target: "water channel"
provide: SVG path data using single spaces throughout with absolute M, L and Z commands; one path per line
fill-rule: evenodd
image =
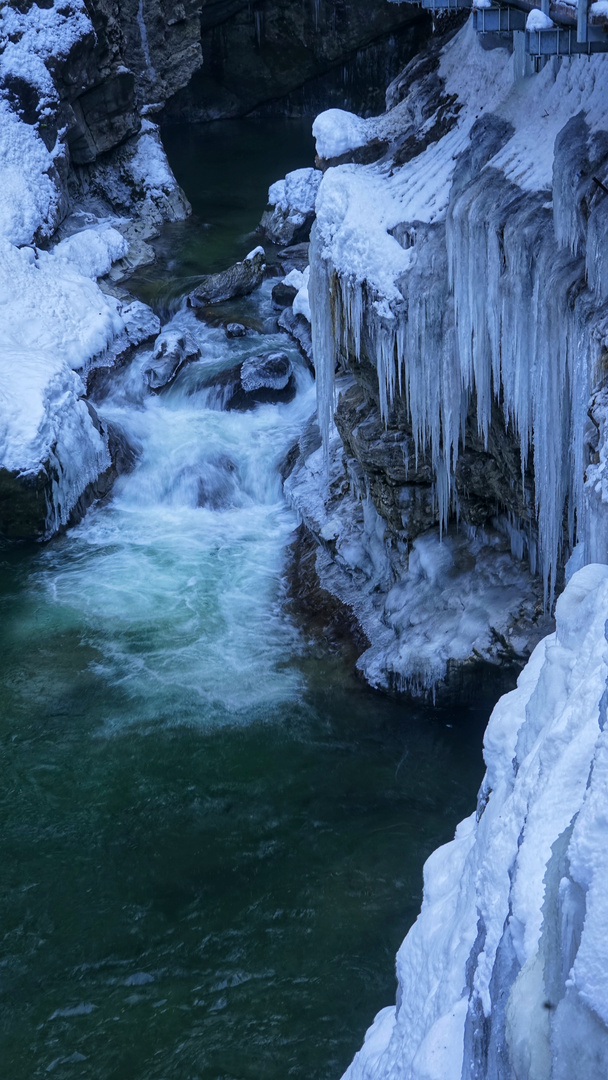
M 158 243 L 158 263 L 138 276 L 134 289 L 196 338 L 202 354 L 165 394 L 143 395 L 135 367 L 115 377 L 99 406 L 138 445 L 138 464 L 79 525 L 45 545 L 0 548 L 0 732 L 3 768 L 0 795 L 0 1075 L 14 1080 L 338 1080 L 377 1010 L 395 999 L 394 953 L 420 907 L 423 860 L 472 808 L 482 772 L 481 733 L 491 706 L 487 699 L 442 709 L 393 701 L 365 689 L 342 655 L 311 641 L 285 606 L 286 549 L 297 522 L 283 500 L 278 467 L 314 405 L 313 378 L 283 335 L 268 332 L 273 310 L 268 285 L 239 309 L 254 328 L 247 337 L 232 340 L 176 303 L 196 274 L 227 265 L 256 244 L 250 234 L 263 210 L 267 185 L 287 170 L 311 162 L 311 138 L 301 122 L 241 122 L 170 130 L 166 141 L 173 166 L 195 209 L 193 221 L 167 229 Z M 222 412 L 206 386 L 210 374 L 258 351 L 286 348 L 297 369 L 298 394 L 291 404 L 265 405 L 247 413 Z

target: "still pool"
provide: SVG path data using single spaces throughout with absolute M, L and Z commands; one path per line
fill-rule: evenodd
M 286 549 L 297 521 L 282 499 L 279 463 L 314 407 L 313 380 L 292 349 L 299 393 L 291 404 L 263 406 L 247 414 L 221 412 L 206 388 L 207 375 L 262 349 L 286 346 L 280 335 L 255 332 L 233 342 L 180 307 L 173 321 L 197 338 L 202 354 L 168 392 L 153 398 L 134 394 L 138 371 L 126 372 L 98 403 L 100 411 L 122 426 L 138 453 L 137 465 L 79 525 L 45 546 L 13 546 L 0 549 L 0 732 L 3 782 L 0 791 L 0 1076 L 13 1080 L 338 1080 L 377 1010 L 395 1000 L 394 953 L 420 907 L 423 860 L 471 810 L 482 774 L 481 737 L 493 696 L 443 709 L 391 701 L 361 686 L 344 658 L 307 637 L 284 608 Z M 223 242 L 226 263 L 246 250 L 270 180 L 308 159 L 296 125 L 285 157 L 268 127 L 254 126 L 236 154 L 232 127 L 192 129 L 169 145 L 174 166 L 197 210 L 191 245 L 184 225 L 170 265 L 171 230 L 159 240 L 157 291 L 216 264 Z M 242 173 L 258 177 L 226 220 L 223 241 L 213 239 L 222 189 L 237 192 Z M 195 185 L 207 168 L 210 179 L 207 198 Z M 270 299 L 263 289 L 256 302 L 265 313 Z

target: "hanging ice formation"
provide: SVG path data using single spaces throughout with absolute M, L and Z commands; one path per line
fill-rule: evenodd
M 157 75 L 151 61 L 147 31 L 144 14 L 144 0 L 139 0 L 137 15 L 137 22 L 140 34 L 142 49 L 144 56 L 147 71 L 149 79 L 153 83 L 157 81 Z
M 310 291 L 319 419 L 326 447 L 333 412 L 334 370 L 339 356 L 371 361 L 378 373 L 380 411 L 385 422 L 398 397 L 404 398 L 418 451 L 430 451 L 435 472 L 438 510 L 443 525 L 458 508 L 453 479 L 469 410 L 475 408 L 478 430 L 486 445 L 494 400 L 502 408 L 506 425 L 518 437 L 523 475 L 529 460 L 534 469 L 538 551 L 547 602 L 553 598 L 557 572 L 574 541 L 589 530 L 584 490 L 587 409 L 608 327 L 608 201 L 593 183 L 593 173 L 608 160 L 608 134 L 586 123 L 581 107 L 593 118 L 602 75 L 608 77 L 604 58 L 594 58 L 577 68 L 565 62 L 556 76 L 526 80 L 531 101 L 518 104 L 521 111 L 552 107 L 550 95 L 560 104 L 541 151 L 534 129 L 525 145 L 516 125 L 489 113 L 475 122 L 470 118 L 458 145 L 453 130 L 390 179 L 379 167 L 347 166 L 327 173 L 321 187 L 312 239 Z M 510 175 L 534 171 L 535 154 L 553 163 L 553 179 L 515 181 Z M 444 185 L 446 213 L 429 214 L 429 187 Z M 394 212 L 408 212 L 426 183 L 425 212 L 404 222 Z M 515 552 L 521 554 L 525 523 L 510 520 Z M 526 545 L 533 571 L 536 558 L 536 541 L 528 534 Z M 467 78 L 465 58 L 460 83 L 465 97 Z M 360 213 L 366 184 L 368 213 Z M 382 222 L 374 205 L 384 198 Z M 500 54 L 487 54 L 500 67 Z M 568 117 L 568 94 L 574 100 Z

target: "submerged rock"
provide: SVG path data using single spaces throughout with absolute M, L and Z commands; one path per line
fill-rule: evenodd
M 264 251 L 263 247 L 258 247 L 248 254 L 245 259 L 226 270 L 215 274 L 206 275 L 195 289 L 189 294 L 188 302 L 191 307 L 202 307 L 246 295 L 251 292 L 262 283 L 266 264 Z

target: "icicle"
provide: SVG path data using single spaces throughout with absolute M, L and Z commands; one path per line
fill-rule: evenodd
M 322 243 L 318 235 L 318 226 L 314 225 L 311 232 L 310 245 L 310 262 L 309 297 L 311 313 L 311 326 L 316 383 L 318 421 L 321 433 L 325 460 L 329 461 L 329 439 L 333 420 L 335 372 L 339 336 L 336 332 L 336 307 L 332 284 L 327 262 L 323 256 Z

